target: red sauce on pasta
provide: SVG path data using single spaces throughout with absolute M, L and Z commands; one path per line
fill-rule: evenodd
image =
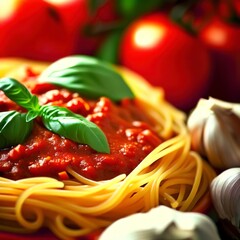
M 65 171 L 68 166 L 80 174 L 88 178 L 95 180 L 109 179 L 123 173 L 128 174 L 158 145 L 162 142 L 151 126 L 151 121 L 144 115 L 142 110 L 139 106 L 137 100 L 131 100 L 125 99 L 118 103 L 114 103 L 107 98 L 103 97 L 96 101 L 84 99 L 78 94 L 62 89 L 58 89 L 54 86 L 49 84 L 42 84 L 38 83 L 34 75 L 30 74 L 23 82 L 34 94 L 38 95 L 39 99 L 42 104 L 49 104 L 67 107 L 72 111 L 82 115 L 99 126 L 105 134 L 108 140 L 110 147 L 110 154 L 105 154 L 96 152 L 87 145 L 79 144 L 48 131 L 42 124 L 40 119 L 35 120 L 34 128 L 31 134 L 25 142 L 9 149 L 0 150 L 0 176 L 6 177 L 12 179 L 18 179 L 36 176 L 48 176 L 63 179 L 66 177 Z M 0 111 L 15 109 L 20 109 L 0 91 Z

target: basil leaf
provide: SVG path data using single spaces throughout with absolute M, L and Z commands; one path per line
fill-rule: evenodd
M 0 149 L 5 148 L 17 145 L 25 141 L 26 137 L 27 138 L 31 131 L 33 126 L 33 121 L 26 122 L 26 113 L 20 113 L 16 111 L 12 111 L 0 112 Z
M 96 151 L 105 153 L 109 153 L 110 151 L 106 136 L 98 126 L 93 123 L 82 116 L 77 114 L 72 113 L 72 112 L 65 108 L 57 106 L 50 106 L 44 105 L 46 106 L 42 106 L 42 110 L 41 115 L 43 119 L 44 124 L 47 129 L 60 135 L 67 138 L 79 143 L 87 144 Z
M 80 93 L 83 96 L 90 98 L 98 98 L 104 95 L 114 101 L 118 101 L 124 98 L 134 98 L 133 92 L 131 90 L 125 82 L 121 75 L 115 71 L 113 67 L 105 62 L 99 60 L 93 57 L 87 56 L 77 55 L 63 58 L 55 62 L 42 72 L 40 76 L 40 81 L 51 83 L 61 87 L 66 88 L 72 91 Z
M 40 107 L 38 100 L 38 98 L 34 95 L 31 94 L 25 86 L 16 80 L 11 78 L 4 78 L 0 80 L 0 90 L 2 90 L 7 97 L 19 105 L 23 107 L 28 110 L 33 110 L 37 112 L 39 111 Z
M 40 115 L 40 110 L 36 111 L 32 110 L 28 112 L 27 111 L 26 118 L 26 122 L 32 121 L 34 119 Z

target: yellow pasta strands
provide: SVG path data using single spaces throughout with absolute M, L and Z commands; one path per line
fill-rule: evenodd
M 72 176 L 72 180 L 61 181 L 46 177 L 38 177 L 19 180 L 15 181 L 0 177 L 0 230 L 21 233 L 29 233 L 37 231 L 43 227 L 47 227 L 61 239 L 70 239 L 87 234 L 97 229 L 106 227 L 115 220 L 133 213 L 146 211 L 161 204 L 183 211 L 191 211 L 203 196 L 208 193 L 210 181 L 216 176 L 214 170 L 195 152 L 191 151 L 191 140 L 185 125 L 185 114 L 177 110 L 164 100 L 164 95 L 161 89 L 154 88 L 138 76 L 125 69 L 117 68 L 135 93 L 140 102 L 144 112 L 150 116 L 156 124 L 156 129 L 158 133 L 165 141 L 156 148 L 128 175 L 120 175 L 110 180 L 102 181 L 92 181 L 81 176 L 69 168 L 68 173 Z M 0 61 L 0 76 L 17 76 L 24 61 L 15 59 L 16 60 L 8 60 L 8 66 L 2 69 Z M 35 63 L 40 68 L 44 68 L 45 64 Z

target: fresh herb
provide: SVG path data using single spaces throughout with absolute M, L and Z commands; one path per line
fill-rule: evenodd
M 0 112 L 0 149 L 9 147 L 22 143 L 29 135 L 32 129 L 33 125 L 33 121 L 26 122 L 26 113 L 22 113 L 15 111 L 6 111 L 4 112 Z
M 16 111 L 0 112 L 0 148 L 4 148 L 21 143 L 27 138 L 32 128 L 33 123 L 33 119 L 39 116 L 42 117 L 45 127 L 51 131 L 76 142 L 79 143 L 87 144 L 95 150 L 99 152 L 109 153 L 110 151 L 106 136 L 98 126 L 84 118 L 83 116 L 76 114 L 65 108 L 61 107 L 44 105 L 40 107 L 37 96 L 31 94 L 26 87 L 16 80 L 11 78 L 5 78 L 0 81 L 0 89 L 14 102 L 28 110 L 28 113 L 20 113 Z
M 110 151 L 106 136 L 104 134 L 100 128 L 92 122 L 88 120 L 80 115 L 72 113 L 71 111 L 65 108 L 57 106 L 46 106 L 48 105 L 42 107 L 42 111 L 41 115 L 45 126 L 47 129 L 60 135 L 67 138 L 79 143 L 87 144 L 98 152 L 102 152 L 109 153 Z
M 40 107 L 37 96 L 31 94 L 25 86 L 16 80 L 11 78 L 2 78 L 0 82 L 0 90 L 2 90 L 9 99 L 10 99 L 19 105 L 28 110 L 34 112 L 39 112 Z
M 37 96 L 31 94 L 25 86 L 16 80 L 11 78 L 5 78 L 0 81 L 0 88 L 5 94 L 9 98 L 17 104 L 27 110 L 26 114 L 14 111 L 4 112 L 0 113 L 0 133 L 1 139 L 0 148 L 8 147 L 23 142 L 29 134 L 32 128 L 33 119 L 39 116 L 42 117 L 43 123 L 47 129 L 69 139 L 78 143 L 87 144 L 95 150 L 99 152 L 109 153 L 110 151 L 106 136 L 99 127 L 82 116 L 74 113 L 65 108 L 54 106 L 40 106 Z M 121 75 L 117 73 L 111 65 L 92 57 L 76 55 L 60 59 L 49 66 L 40 76 L 39 80 L 53 84 L 71 90 L 89 98 L 97 98 L 105 96 L 114 101 L 118 101 L 124 98 L 134 98 L 132 91 L 125 82 Z
M 121 75 L 115 71 L 111 65 L 97 59 L 93 57 L 87 56 L 77 55 L 63 58 L 55 62 L 42 72 L 40 76 L 41 81 L 50 83 L 79 93 L 83 96 L 90 98 L 98 98 L 104 95 L 114 101 L 118 101 L 124 98 L 134 98 L 134 94 L 125 82 Z

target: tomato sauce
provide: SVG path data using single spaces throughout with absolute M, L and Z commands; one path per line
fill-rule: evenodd
M 43 125 L 40 118 L 35 120 L 33 130 L 31 134 L 24 143 L 20 144 L 9 149 L 4 149 L 0 150 L 0 176 L 6 177 L 12 179 L 19 179 L 37 176 L 47 176 L 57 178 L 63 180 L 69 177 L 65 170 L 69 167 L 85 177 L 95 180 L 102 180 L 109 179 L 123 173 L 128 174 L 158 145 L 163 142 L 153 129 L 152 124 L 149 118 L 145 116 L 137 100 L 124 99 L 118 103 L 114 103 L 110 99 L 103 97 L 97 100 L 89 100 L 82 98 L 79 94 L 63 89 L 57 89 L 54 85 L 48 84 L 38 83 L 37 76 L 30 75 L 22 81 L 29 88 L 31 92 L 37 95 L 41 104 L 48 104 L 61 106 L 65 107 L 78 114 L 82 115 L 99 126 L 105 134 L 108 140 L 110 148 L 110 154 L 96 152 L 87 145 L 76 143 L 47 130 Z M 20 109 L 0 91 L 0 111 L 15 109 Z

